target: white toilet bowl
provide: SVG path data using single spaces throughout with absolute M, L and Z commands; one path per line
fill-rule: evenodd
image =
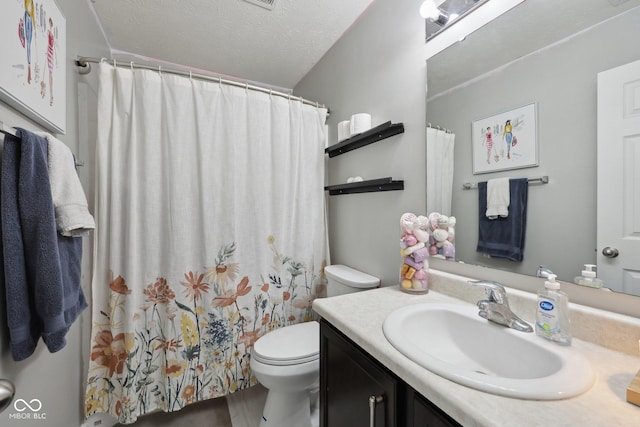
M 312 423 L 312 408 L 317 406 L 317 394 L 319 386 L 319 326 L 318 322 L 313 321 L 285 327 L 269 333 L 257 340 L 253 347 L 250 365 L 253 372 L 258 380 L 268 391 L 267 397 L 261 421 L 260 427 L 316 427 L 318 422 Z
M 312 321 L 281 328 L 266 334 L 257 340 L 253 346 L 250 366 L 257 379 L 268 391 L 260 427 L 318 427 L 319 355 L 320 339 L 318 322 Z M 328 281 L 327 296 L 334 296 L 361 291 L 379 286 L 380 279 L 342 265 L 325 266 L 325 272 Z

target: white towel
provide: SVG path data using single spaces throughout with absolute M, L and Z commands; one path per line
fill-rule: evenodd
M 507 177 L 503 178 L 492 179 L 487 181 L 487 204 L 486 215 L 488 219 L 495 219 L 499 217 L 508 217 L 508 209 L 510 202 L 509 181 L 511 179 Z
M 50 134 L 46 133 L 38 133 L 39 136 L 46 138 L 48 145 L 48 170 L 55 215 L 57 231 L 64 236 L 78 236 L 86 234 L 95 228 L 95 221 L 88 209 L 87 199 L 76 171 L 74 155 L 65 144 Z

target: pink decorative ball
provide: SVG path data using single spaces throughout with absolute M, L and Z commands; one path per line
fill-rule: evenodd
M 418 241 L 417 242 L 417 238 L 413 235 L 407 235 L 404 239 L 404 243 L 409 247 L 416 245 Z
M 442 254 L 444 256 L 448 259 L 451 259 L 455 258 L 455 247 L 452 245 L 446 245 L 443 247 Z
M 415 275 L 414 273 L 414 278 L 418 279 L 419 280 L 423 280 L 427 278 L 427 271 L 423 269 L 416 271 Z

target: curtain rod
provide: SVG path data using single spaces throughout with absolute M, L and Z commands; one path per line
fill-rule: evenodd
M 114 60 L 109 60 L 114 66 L 129 67 L 133 69 L 143 69 L 178 75 L 207 81 L 211 81 L 257 91 L 286 98 L 290 100 L 299 101 L 304 104 L 327 109 L 327 116 L 329 116 L 329 109 L 323 104 L 307 100 L 301 97 L 297 97 L 286 93 L 277 91 L 267 88 L 246 83 L 210 76 L 189 71 L 185 71 L 163 67 L 159 65 L 155 66 L 140 64 L 132 62 Z M 89 74 L 91 71 L 90 63 L 99 63 L 107 60 L 106 58 L 84 57 L 78 57 L 75 63 L 80 69 L 79 74 Z
M 451 134 L 454 132 L 446 128 L 442 128 L 439 126 L 432 126 L 432 124 L 430 123 L 428 123 L 427 126 L 429 128 L 445 131 L 443 132 Z

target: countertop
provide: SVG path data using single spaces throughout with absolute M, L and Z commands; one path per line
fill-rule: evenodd
M 401 292 L 396 285 L 350 294 L 314 300 L 313 309 L 405 382 L 464 426 L 552 426 L 556 427 L 565 426 L 640 426 L 640 407 L 626 402 L 626 389 L 640 368 L 640 353 L 637 346 L 640 333 L 640 319 L 572 305 L 572 323 L 589 317 L 590 323 L 588 329 L 577 327 L 579 339 L 575 333 L 572 345 L 590 361 L 596 375 L 596 381 L 590 390 L 574 398 L 552 401 L 531 401 L 497 396 L 460 385 L 430 372 L 405 357 L 386 340 L 382 328 L 383 321 L 393 310 L 410 304 L 425 303 L 469 303 L 443 293 L 452 290 L 459 292 L 468 286 L 465 278 L 444 273 L 432 272 L 430 281 L 435 284 L 427 295 L 412 295 Z M 514 312 L 530 322 L 529 313 L 522 314 L 517 308 L 528 300 L 534 301 L 535 295 L 506 288 Z M 612 345 L 611 337 L 630 341 Z M 621 351 L 617 348 L 635 348 L 635 353 Z M 598 330 L 600 324 L 606 324 L 607 330 Z M 598 316 L 605 317 L 604 323 Z

